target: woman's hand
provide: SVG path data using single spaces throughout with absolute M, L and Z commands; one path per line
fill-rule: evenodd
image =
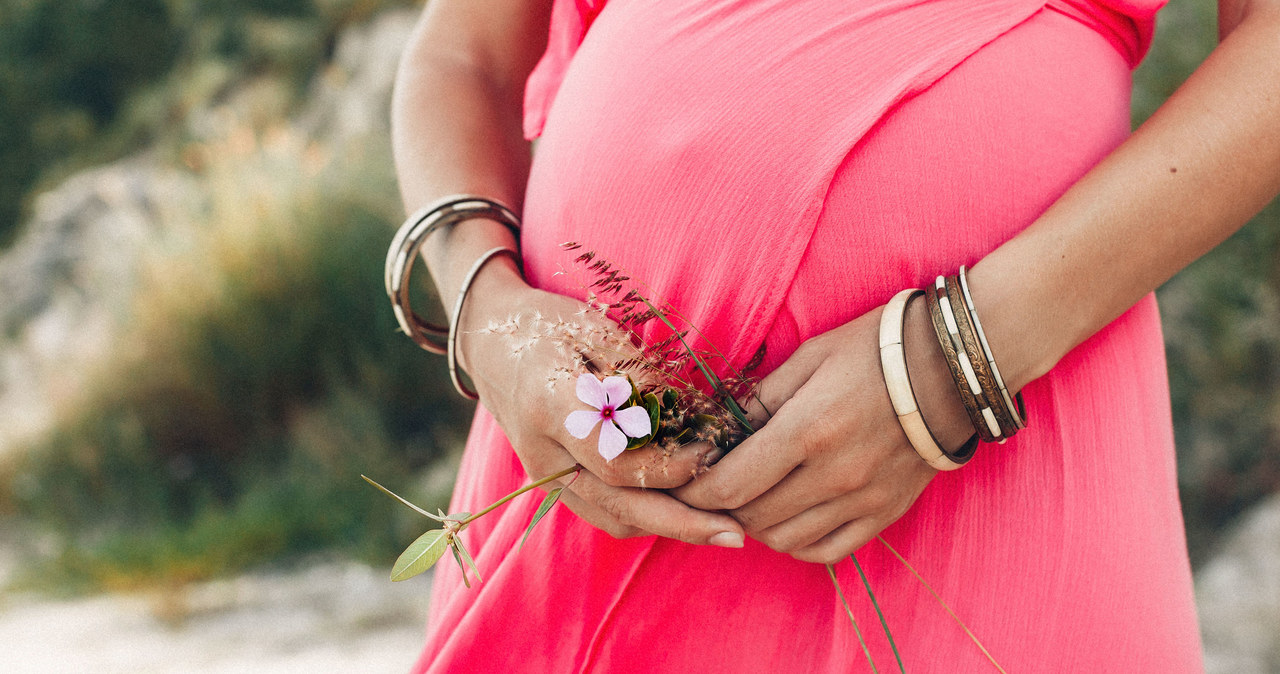
M 759 399 L 747 403 L 752 419 L 768 418 L 767 423 L 698 479 L 672 493 L 696 508 L 729 510 L 753 538 L 801 560 L 830 563 L 849 555 L 906 512 L 936 473 L 910 446 L 895 416 L 882 378 L 878 347 L 879 308 L 847 324 L 804 342 L 787 361 L 760 382 Z M 951 384 L 937 346 L 921 312 L 925 302 L 911 302 L 907 325 L 907 345 L 913 383 L 920 393 L 927 387 L 942 394 L 935 399 L 919 401 L 930 425 L 948 447 L 958 446 L 966 436 L 963 408 L 945 398 Z M 937 362 L 930 361 L 929 347 L 939 352 Z
M 607 462 L 598 452 L 595 434 L 583 440 L 572 437 L 564 427 L 567 414 L 586 407 L 576 398 L 574 376 L 555 376 L 577 362 L 565 341 L 529 325 L 536 314 L 545 319 L 538 324 L 554 323 L 558 319 L 617 331 L 617 326 L 580 301 L 528 287 L 505 259 L 492 261 L 477 278 L 464 305 L 459 337 L 460 363 L 471 376 L 480 399 L 505 432 L 528 475 L 538 478 L 579 463 L 586 469 L 569 482 L 561 498 L 571 510 L 591 524 L 619 538 L 655 534 L 692 543 L 742 547 L 742 527 L 728 515 L 695 510 L 660 490 L 683 485 L 710 462 L 713 447 L 706 444 L 688 445 L 669 455 L 655 448 L 632 449 Z M 512 334 L 502 329 L 490 330 L 486 327 L 507 324 L 515 318 L 524 326 Z

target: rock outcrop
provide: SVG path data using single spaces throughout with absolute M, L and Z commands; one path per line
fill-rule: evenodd
M 0 257 L 0 335 L 4 341 L 0 353 L 0 455 L 48 426 L 60 402 L 75 391 L 83 369 L 109 349 L 130 305 L 140 263 L 149 247 L 162 235 L 168 214 L 194 202 L 198 195 L 194 179 L 178 171 L 164 168 L 145 156 L 79 173 L 37 199 L 34 217 L 19 240 Z
M 1198 572 L 1196 579 L 1196 594 L 1206 657 L 1206 671 L 1210 674 L 1262 674 L 1280 672 L 1280 495 L 1273 495 L 1245 515 L 1229 536 L 1221 551 Z

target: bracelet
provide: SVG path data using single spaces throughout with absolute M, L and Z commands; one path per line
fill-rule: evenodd
M 886 305 L 881 315 L 879 341 L 882 370 L 887 390 L 896 415 L 903 430 L 914 450 L 931 466 L 938 470 L 955 470 L 972 458 L 977 445 L 977 436 L 972 437 L 959 449 L 951 453 L 944 452 L 923 419 L 910 381 L 903 344 L 905 315 L 909 301 L 925 291 L 918 289 L 906 289 L 895 295 Z
M 962 342 L 955 314 L 946 294 L 944 276 L 938 276 L 933 284 L 925 293 L 934 330 L 960 399 L 980 440 L 992 443 L 1001 439 L 1002 429 L 986 398 L 978 376 Z
M 495 257 L 502 254 L 508 255 L 519 267 L 520 263 L 519 254 L 514 250 L 504 247 L 497 247 L 484 252 L 470 268 L 461 285 L 451 318 L 447 334 L 447 359 L 450 378 L 455 388 L 462 396 L 474 400 L 478 400 L 478 394 L 464 386 L 461 380 L 456 358 L 456 350 L 458 323 L 467 294 L 475 278 L 486 263 Z
M 1025 407 L 1020 393 L 1016 396 L 1017 406 L 1011 398 L 996 364 L 994 357 L 977 315 L 967 282 L 966 267 L 962 264 L 958 273 L 960 289 L 970 318 L 984 357 L 989 365 L 994 381 L 1005 407 L 1018 430 L 1025 428 Z
M 447 349 L 436 341 L 447 339 L 448 327 L 429 323 L 414 312 L 410 304 L 409 280 L 413 265 L 423 244 L 430 235 L 442 227 L 450 227 L 466 219 L 484 218 L 496 221 L 511 230 L 518 240 L 520 229 L 520 220 L 510 208 L 497 201 L 472 195 L 454 195 L 437 200 L 411 214 L 393 237 L 384 266 L 384 280 L 387 293 L 400 329 L 422 348 L 433 353 L 444 355 Z
M 958 333 L 957 342 L 971 364 L 983 395 L 989 406 L 990 421 L 1002 432 L 996 434 L 998 441 L 1002 443 L 1009 437 L 1016 433 L 1018 429 L 1000 395 L 991 372 L 990 363 L 982 351 L 971 321 L 971 315 L 964 301 L 956 275 L 945 278 L 945 292 L 949 304 L 957 308 L 955 315 Z

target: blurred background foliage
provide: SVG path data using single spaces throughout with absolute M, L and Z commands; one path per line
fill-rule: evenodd
M 412 4 L 405 0 L 23 0 L 3 0 L 0 9 L 0 141 L 0 244 L 12 239 L 31 193 L 60 179 L 78 168 L 116 158 L 167 136 L 194 106 L 209 104 L 251 75 L 269 75 L 291 84 L 299 94 L 310 78 L 329 59 L 338 31 L 389 6 Z
M 1180 487 L 1193 565 L 1206 561 L 1225 527 L 1249 506 L 1280 489 L 1280 202 L 1273 201 L 1263 212 L 1230 239 L 1180 273 L 1158 291 L 1164 325 L 1178 453 Z M 1133 119 L 1135 126 L 1149 117 L 1216 45 L 1216 3 L 1206 0 L 1173 0 L 1160 15 L 1156 43 L 1135 76 Z
M 388 564 L 415 526 L 404 511 L 358 479 L 365 472 L 430 506 L 445 506 L 450 478 L 431 479 L 430 468 L 460 445 L 466 409 L 442 378 L 439 364 L 398 334 L 382 289 L 381 260 L 400 215 L 386 134 L 342 148 L 309 136 L 291 121 L 323 83 L 338 34 L 383 10 L 415 4 L 396 0 L 7 0 L 0 8 L 0 160 L 0 235 L 12 243 L 35 194 L 79 169 L 139 153 L 194 180 L 202 195 L 196 205 L 169 215 L 155 247 L 146 252 L 136 290 L 112 349 L 86 372 L 65 374 L 79 390 L 59 410 L 54 427 L 15 456 L 0 457 L 0 512 L 20 523 L 28 572 L 21 582 L 53 590 L 113 589 L 205 578 L 314 551 L 333 551 Z
M 420 524 L 357 478 L 364 472 L 428 506 L 443 505 L 450 484 L 449 458 L 458 448 L 469 409 L 454 397 L 438 363 L 397 333 L 380 284 L 386 240 L 401 215 L 385 135 L 364 139 L 358 149 L 330 146 L 295 123 L 334 54 L 339 34 L 384 10 L 418 3 L 388 0 L 2 0 L 0 12 L 0 242 L 14 242 L 32 211 L 33 196 L 79 170 L 141 153 L 195 180 L 204 195 L 199 206 L 166 223 L 163 243 L 148 251 L 139 286 L 113 350 L 75 378 L 74 402 L 60 405 L 52 429 L 12 456 L 0 456 L 0 516 L 19 527 L 29 583 L 60 590 L 106 589 L 201 579 L 322 549 L 387 563 Z M 1193 560 L 1202 562 L 1231 518 L 1280 485 L 1280 299 L 1280 213 L 1274 205 L 1252 224 L 1162 289 L 1184 501 Z M 1215 44 L 1212 1 L 1174 0 L 1164 14 L 1154 50 L 1136 76 L 1134 120 L 1140 124 Z M 231 121 L 206 134 L 193 121 L 211 111 Z

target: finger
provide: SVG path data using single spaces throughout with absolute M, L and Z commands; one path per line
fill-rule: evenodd
M 579 496 L 569 489 L 565 489 L 561 494 L 560 501 L 581 519 L 592 526 L 620 539 L 651 534 L 638 528 L 626 526 L 600 508 Z
M 656 489 L 671 489 L 684 485 L 703 472 L 723 454 L 723 450 L 709 443 L 700 442 L 669 449 L 650 447 L 627 451 L 604 465 L 597 474 L 605 483 L 615 486 L 637 487 Z
M 762 530 L 747 527 L 751 536 L 777 551 L 791 553 L 814 544 L 835 531 L 846 523 L 866 518 L 875 518 L 887 523 L 895 518 L 887 498 L 880 495 L 878 491 L 848 493 L 816 505 Z
M 785 404 L 772 423 L 749 437 L 725 456 L 704 474 L 675 491 L 674 495 L 686 504 L 704 510 L 735 510 L 754 500 L 788 475 L 804 458 L 800 444 L 794 441 L 800 431 L 793 428 L 800 414 L 788 414 Z
M 786 522 L 808 510 L 847 493 L 839 484 L 828 479 L 830 470 L 821 470 L 805 465 L 800 465 L 761 495 L 740 508 L 732 511 L 731 515 L 756 537 L 756 533 Z
M 641 487 L 659 489 L 669 489 L 681 486 L 702 472 L 720 456 L 721 450 L 708 443 L 702 442 L 670 447 L 652 445 L 625 451 L 607 462 L 598 450 L 598 428 L 584 439 L 575 438 L 562 427 L 552 435 L 575 459 L 607 484 L 619 487 Z
M 589 472 L 582 472 L 569 488 L 585 500 L 592 503 L 623 525 L 636 527 L 654 534 L 695 544 L 711 544 L 726 547 L 741 547 L 744 535 L 741 526 L 732 518 L 723 514 L 706 512 L 689 507 L 661 491 L 609 486 Z
M 757 431 L 774 416 L 780 409 L 812 376 L 823 359 L 819 354 L 820 348 L 811 341 L 801 345 L 792 355 L 772 372 L 761 380 L 754 394 L 743 403 L 744 409 Z
M 867 517 L 848 522 L 814 543 L 791 552 L 793 557 L 802 561 L 833 564 L 852 554 L 872 539 L 890 523 L 875 517 Z

